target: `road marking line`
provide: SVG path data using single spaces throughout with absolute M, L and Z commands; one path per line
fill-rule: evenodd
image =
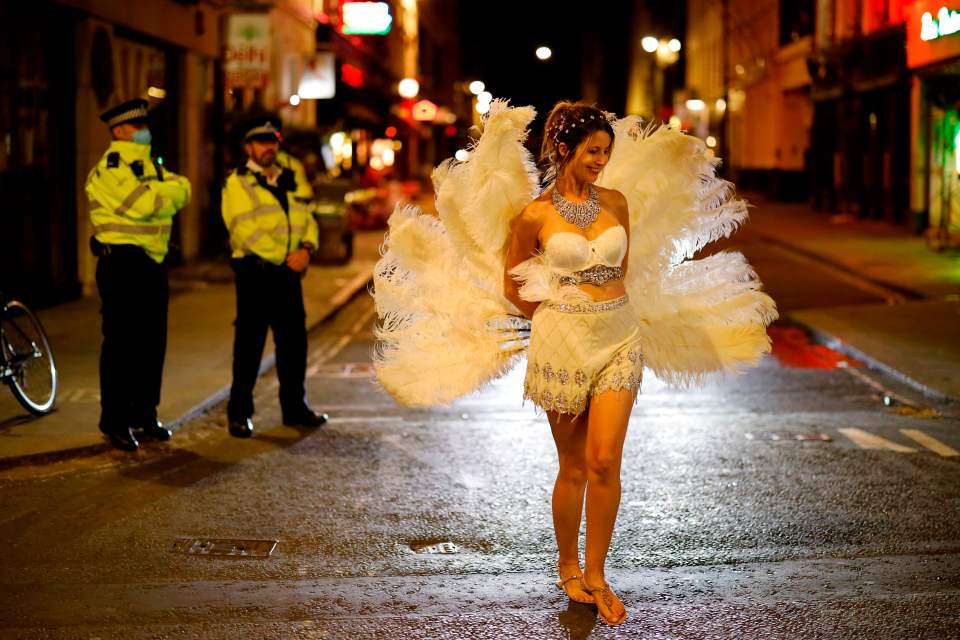
M 366 269 L 362 269 L 359 273 L 345 285 L 338 290 L 330 299 L 330 303 L 335 307 L 341 306 L 349 300 L 356 292 L 370 277 L 369 273 Z
M 893 391 L 864 373 L 854 368 L 845 368 L 844 371 L 866 384 L 880 393 L 891 398 L 900 404 L 914 408 L 919 408 L 917 404 L 909 399 Z
M 874 449 L 889 450 L 904 453 L 915 453 L 916 449 L 901 445 L 874 434 L 869 433 L 860 429 L 852 428 L 842 428 L 837 430 L 846 436 L 862 449 Z
M 949 457 L 960 456 L 960 452 L 920 430 L 914 429 L 900 429 L 901 433 L 927 448 L 944 457 Z
M 375 307 L 371 305 L 339 340 L 324 352 L 318 356 L 317 361 L 307 369 L 307 377 L 313 377 L 317 375 L 323 365 L 342 351 L 356 336 L 366 325 L 376 313 Z

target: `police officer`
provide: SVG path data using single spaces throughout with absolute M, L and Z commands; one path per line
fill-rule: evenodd
M 132 452 L 140 446 L 133 430 L 141 430 L 145 437 L 167 441 L 172 433 L 157 420 L 167 333 L 168 283 L 165 261 L 173 216 L 189 202 L 191 187 L 187 179 L 163 168 L 151 155 L 151 132 L 148 126 L 147 101 L 134 99 L 115 106 L 99 116 L 109 129 L 113 139 L 106 153 L 88 176 L 85 187 L 88 198 L 92 226 L 91 249 L 98 258 L 96 279 L 101 300 L 103 342 L 100 357 L 101 412 L 99 428 L 116 448 Z
M 228 176 L 222 195 L 222 215 L 229 233 L 236 284 L 237 309 L 233 358 L 233 381 L 227 410 L 229 433 L 236 437 L 250 437 L 254 429 L 252 418 L 254 412 L 253 393 L 268 329 L 272 328 L 275 342 L 280 401 L 283 424 L 314 427 L 325 424 L 327 416 L 313 411 L 304 400 L 307 344 L 301 279 L 318 244 L 318 228 L 310 207 L 312 191 L 304 179 L 277 162 L 280 138 L 280 120 L 272 115 L 261 115 L 243 124 L 241 130 L 247 159 Z

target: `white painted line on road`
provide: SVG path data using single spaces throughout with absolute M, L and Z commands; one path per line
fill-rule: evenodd
M 960 452 L 946 444 L 920 430 L 914 429 L 900 429 L 900 432 L 926 448 L 944 457 L 951 457 L 960 456 Z
M 849 374 L 882 394 L 887 396 L 899 403 L 914 408 L 918 408 L 918 405 L 909 399 L 893 391 L 856 368 L 848 367 L 843 370 Z
M 333 358 L 354 339 L 372 318 L 376 312 L 375 306 L 371 305 L 339 340 L 325 352 L 318 356 L 317 361 L 307 369 L 307 377 L 314 377 L 327 362 Z
M 366 281 L 370 279 L 370 275 L 364 268 L 360 272 L 344 286 L 339 289 L 330 299 L 330 303 L 336 307 L 343 305 Z
M 863 449 L 884 450 L 889 450 L 904 453 L 915 453 L 916 449 L 901 445 L 874 434 L 869 433 L 860 429 L 852 428 L 842 428 L 837 430 Z

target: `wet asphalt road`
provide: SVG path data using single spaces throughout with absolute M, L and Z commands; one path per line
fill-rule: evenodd
M 960 419 L 956 407 L 937 407 L 939 418 L 919 395 L 869 370 L 791 368 L 771 358 L 746 375 L 699 392 L 675 392 L 648 378 L 632 418 L 623 471 L 623 500 L 610 557 L 609 579 L 624 599 L 632 617 L 615 631 L 597 623 L 593 608 L 569 603 L 552 584 L 555 555 L 549 505 L 556 459 L 545 420 L 521 402 L 522 367 L 484 392 L 444 409 L 414 410 L 399 407 L 370 381 L 372 301 L 363 294 L 311 336 L 309 395 L 333 419 L 317 432 L 281 427 L 272 373 L 258 384 L 258 434 L 248 442 L 227 437 L 221 408 L 186 425 L 169 444 L 148 446 L 137 456 L 115 453 L 42 467 L 21 467 L 0 473 L 0 538 L 4 543 L 0 589 L 0 638 L 639 638 L 672 639 L 771 638 L 960 638 L 960 460 L 926 448 L 900 430 L 923 434 L 960 451 Z M 795 258 L 742 232 L 740 242 L 783 309 L 877 300 L 881 292 Z M 278 539 L 278 547 L 268 560 L 200 557 L 172 551 L 175 541 L 182 537 Z M 884 406 L 878 387 L 895 390 L 918 407 Z M 831 441 L 767 440 L 770 433 L 826 434 Z M 880 436 L 903 450 L 865 449 L 862 434 Z M 415 553 L 413 548 L 444 542 L 455 544 L 456 553 Z

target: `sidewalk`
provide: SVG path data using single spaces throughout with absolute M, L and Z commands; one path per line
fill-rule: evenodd
M 746 193 L 751 204 L 749 228 L 766 241 L 814 259 L 876 286 L 886 300 L 885 304 L 852 305 L 787 313 L 786 319 L 806 328 L 819 340 L 887 372 L 936 399 L 960 401 L 960 254 L 930 250 L 922 239 L 897 226 L 876 221 L 863 221 L 816 212 L 806 205 L 777 203 Z
M 0 467 L 30 461 L 50 460 L 108 450 L 109 446 L 98 431 L 99 407 L 99 382 L 98 365 L 100 338 L 99 298 L 80 299 L 39 313 L 54 349 L 61 380 L 56 411 L 39 419 L 31 419 L 6 390 L 0 391 Z M 233 275 L 226 260 L 174 269 L 171 273 L 171 292 L 167 346 L 160 417 L 172 429 L 225 398 L 230 382 L 235 301 Z M 353 259 L 344 266 L 311 265 L 303 284 L 308 330 L 334 313 L 370 281 L 384 230 L 356 233 Z M 274 360 L 272 339 L 268 339 L 262 367 L 273 367 Z

